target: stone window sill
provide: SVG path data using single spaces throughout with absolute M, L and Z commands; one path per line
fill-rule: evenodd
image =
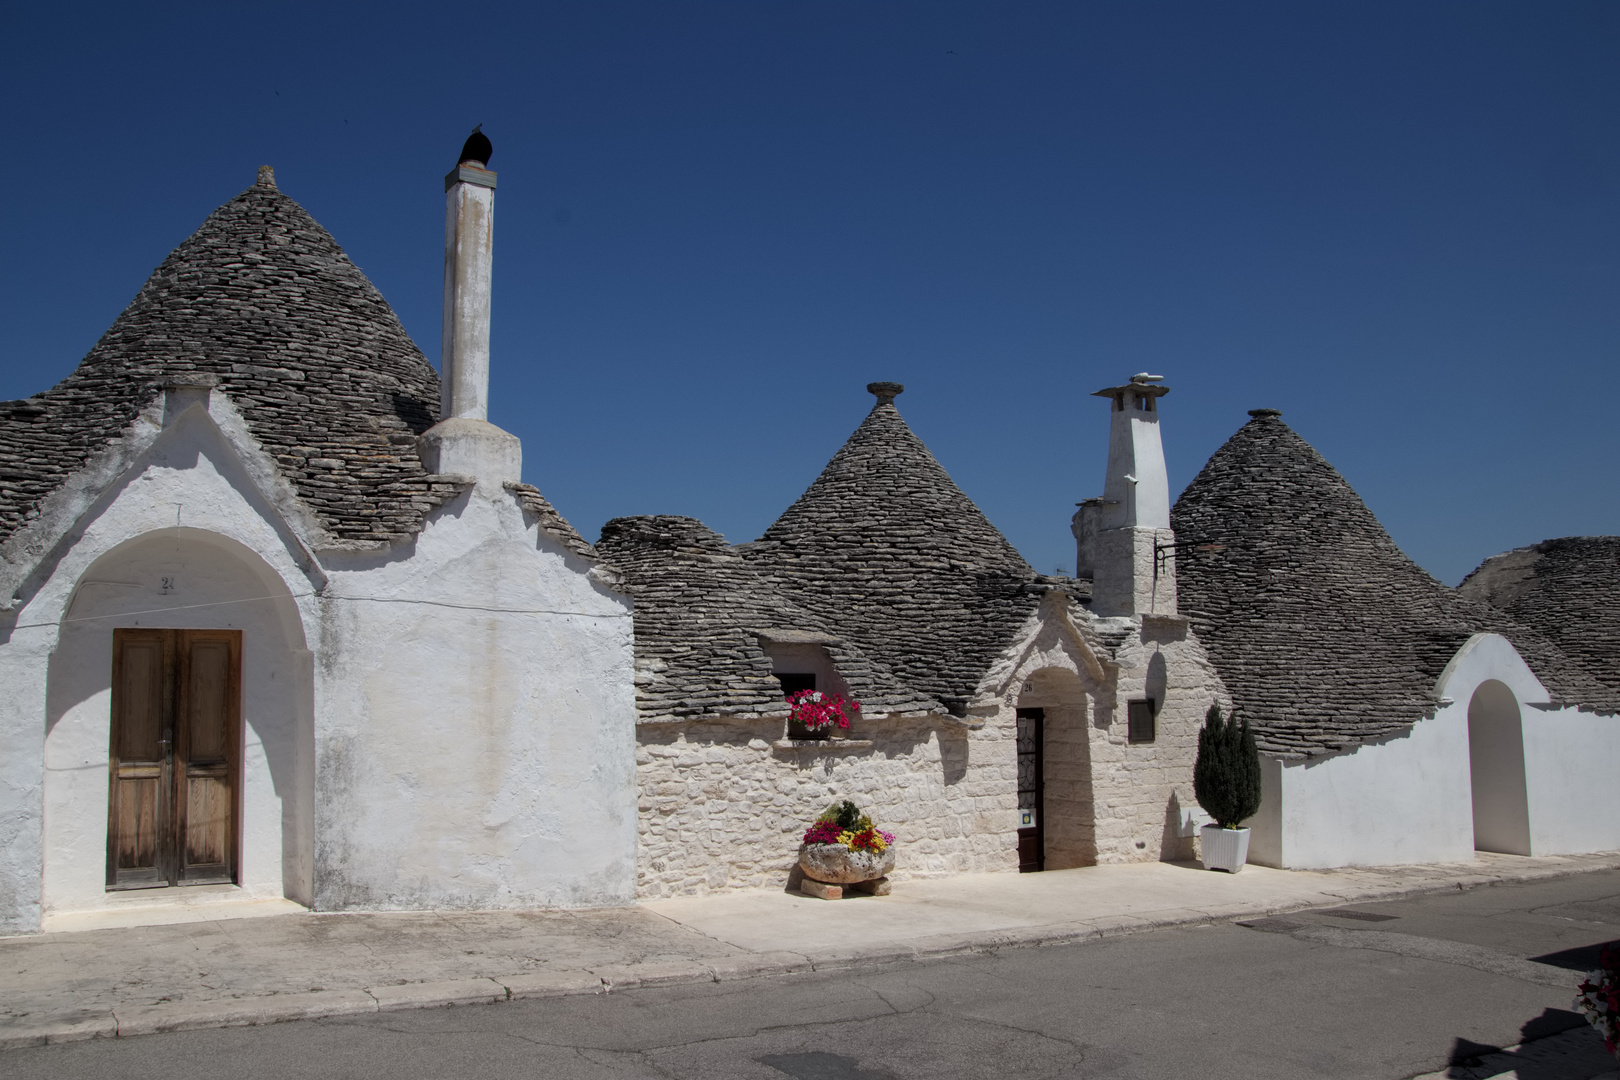
M 772 748 L 778 750 L 860 750 L 873 748 L 873 740 L 849 739 L 792 739 L 782 738 L 771 743 Z

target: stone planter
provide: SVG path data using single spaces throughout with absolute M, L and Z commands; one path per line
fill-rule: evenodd
M 1239 872 L 1246 863 L 1250 837 L 1249 828 L 1228 829 L 1212 824 L 1203 826 L 1200 831 L 1201 860 L 1205 868 L 1211 870 L 1224 870 L 1231 873 Z
M 887 875 L 895 866 L 895 850 L 892 845 L 880 854 L 868 851 L 854 851 L 840 844 L 807 844 L 800 847 L 799 863 L 804 875 L 801 892 L 824 899 L 840 899 L 845 886 L 878 895 L 886 895 L 888 891 Z

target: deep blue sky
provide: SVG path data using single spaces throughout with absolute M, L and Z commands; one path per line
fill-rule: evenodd
M 612 515 L 691 513 L 737 542 L 753 538 L 804 489 L 869 408 L 868 380 L 904 381 L 899 408 L 957 481 L 1039 570 L 1072 569 L 1072 505 L 1101 491 L 1108 412 L 1089 392 L 1145 368 L 1168 377 L 1164 438 L 1177 491 L 1256 406 L 1275 407 L 1346 476 L 1409 554 L 1449 584 L 1494 552 L 1558 535 L 1620 532 L 1620 479 L 1613 414 L 1620 377 L 1620 3 L 704 3 L 43 5 L 8 10 L 0 40 L 6 168 L 0 171 L 0 398 L 34 394 L 69 372 L 168 252 L 267 165 L 373 279 L 431 360 L 439 351 L 444 175 L 474 122 L 492 136 L 499 175 L 492 419 L 524 439 L 526 473 L 590 539 Z

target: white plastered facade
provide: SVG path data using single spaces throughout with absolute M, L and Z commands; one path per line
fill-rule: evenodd
M 1553 855 L 1620 849 L 1620 786 L 1612 781 L 1620 770 L 1620 718 L 1549 704 L 1549 694 L 1510 643 L 1498 634 L 1477 634 L 1462 647 L 1436 682 L 1436 712 L 1399 734 L 1304 762 L 1265 757 L 1262 809 L 1251 826 L 1250 860 L 1289 869 L 1469 861 L 1479 849 L 1529 855 Z
M 240 870 L 234 893 L 243 900 L 282 897 L 323 908 L 600 906 L 627 902 L 633 895 L 635 858 L 634 725 L 630 605 L 537 524 L 499 484 L 472 484 L 430 516 L 414 541 L 378 551 L 338 551 L 306 516 L 225 395 L 192 387 L 169 389 L 111 447 L 47 499 L 38 518 L 8 541 L 5 560 L 20 601 L 0 627 L 0 690 L 8 704 L 0 721 L 0 932 L 32 932 L 53 915 L 115 908 L 138 895 L 105 890 L 112 632 L 118 626 L 239 629 L 243 633 Z

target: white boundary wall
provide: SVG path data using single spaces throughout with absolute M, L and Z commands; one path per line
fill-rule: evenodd
M 1468 707 L 1476 691 L 1489 680 L 1504 684 L 1518 703 L 1522 722 L 1532 855 L 1620 850 L 1620 718 L 1549 706 L 1547 692 L 1505 637 L 1482 633 L 1468 640 L 1436 682 L 1442 704 L 1432 718 L 1420 721 L 1401 734 L 1343 752 L 1302 762 L 1265 759 L 1262 810 L 1252 822 L 1251 860 L 1267 865 L 1300 868 L 1468 861 L 1474 857 L 1473 800 L 1470 777 Z

